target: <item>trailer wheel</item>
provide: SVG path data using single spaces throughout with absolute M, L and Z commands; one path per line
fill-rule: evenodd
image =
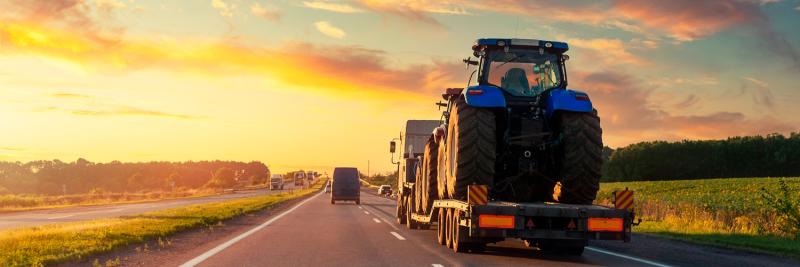
M 602 130 L 600 126 L 600 120 L 595 111 L 591 113 L 562 112 L 558 114 L 557 122 L 561 138 L 561 144 L 557 152 L 559 176 L 561 186 L 556 198 L 560 203 L 577 204 L 591 204 L 596 197 L 598 191 L 601 174 L 603 145 L 602 140 Z
M 449 209 L 445 209 L 445 231 L 446 243 L 446 247 L 451 248 L 453 247 L 453 239 L 452 214 Z
M 443 208 L 439 208 L 437 216 L 437 243 L 441 245 L 445 245 L 446 243 L 446 222 Z
M 496 123 L 494 113 L 489 109 L 470 107 L 465 101 L 463 97 L 459 97 L 455 102 L 451 111 L 445 145 L 446 149 L 446 155 L 445 176 L 439 177 L 446 177 L 447 190 L 450 197 L 459 200 L 466 200 L 467 186 L 471 184 L 478 184 L 492 186 L 495 169 L 496 153 L 496 142 L 495 135 Z
M 458 253 L 467 251 L 469 244 L 465 242 L 466 237 L 464 232 L 462 228 L 459 224 L 460 217 L 459 216 L 459 211 L 455 209 L 452 209 L 451 221 L 452 237 L 452 248 L 454 252 Z

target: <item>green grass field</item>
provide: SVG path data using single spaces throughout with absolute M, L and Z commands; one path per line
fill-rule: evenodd
M 668 181 L 602 183 L 596 204 L 612 205 L 612 191 L 627 188 L 635 191 L 635 210 L 638 217 L 644 220 L 641 225 L 634 228 L 635 232 L 651 234 L 700 243 L 747 249 L 794 256 L 800 255 L 800 240 L 792 239 L 782 226 L 785 219 L 771 208 L 763 198 L 762 187 L 771 192 L 777 192 L 779 179 L 784 180 L 797 199 L 800 199 L 800 178 L 732 178 L 728 179 L 715 179 Z
M 130 216 L 71 223 L 54 224 L 37 227 L 0 231 L 0 266 L 41 266 L 73 260 L 85 259 L 94 254 L 105 252 L 127 245 L 139 243 L 149 240 L 159 240 L 161 244 L 167 236 L 188 229 L 215 225 L 224 220 L 248 213 L 260 210 L 278 203 L 304 196 L 318 190 L 328 180 L 322 179 L 310 189 L 302 190 L 276 195 L 261 196 L 214 203 L 202 204 Z

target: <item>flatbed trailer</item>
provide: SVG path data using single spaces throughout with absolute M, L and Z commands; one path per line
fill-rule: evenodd
M 634 213 L 628 209 L 620 209 L 596 205 L 577 205 L 546 202 L 520 203 L 497 201 L 487 201 L 483 203 L 471 204 L 466 201 L 446 199 L 434 201 L 430 214 L 411 214 L 408 226 L 413 229 L 428 229 L 434 222 L 438 224 L 437 239 L 440 244 L 448 246 L 457 252 L 482 251 L 487 243 L 494 243 L 510 238 L 522 239 L 529 246 L 536 246 L 543 250 L 550 250 L 580 255 L 590 239 L 630 241 L 632 227 L 634 223 Z

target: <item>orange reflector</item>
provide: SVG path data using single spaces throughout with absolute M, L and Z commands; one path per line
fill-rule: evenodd
M 600 231 L 615 232 L 619 232 L 623 231 L 623 218 L 588 218 L 588 231 Z
M 479 226 L 482 228 L 492 228 L 511 229 L 515 229 L 515 220 L 514 216 L 506 215 L 492 215 L 481 214 L 479 217 Z

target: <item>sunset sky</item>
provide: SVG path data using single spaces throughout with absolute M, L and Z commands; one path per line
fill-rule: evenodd
M 174 161 L 215 159 L 263 161 L 274 170 L 314 169 L 327 171 L 334 166 L 355 166 L 365 170 L 369 159 L 372 172 L 391 170 L 387 141 L 398 135 L 406 119 L 439 119 L 436 103 L 445 87 L 464 87 L 469 72 L 460 60 L 471 55 L 470 45 L 480 37 L 512 37 L 567 41 L 571 47 L 568 65 L 570 87 L 588 92 L 601 116 L 605 144 L 615 148 L 639 141 L 723 138 L 734 135 L 785 133 L 800 130 L 800 0 L 557 1 L 474 0 L 470 1 L 288 1 L 232 0 L 162 1 L 133 0 L 0 0 L 0 160 L 60 159 L 67 162 L 82 157 L 94 162 L 167 160 Z

